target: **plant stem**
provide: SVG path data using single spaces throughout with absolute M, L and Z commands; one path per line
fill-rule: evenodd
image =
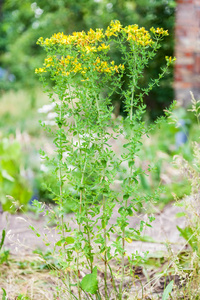
M 81 298 L 81 292 L 79 276 L 79 258 L 80 260 L 79 254 L 79 250 L 77 253 L 77 280 L 78 290 L 79 300 L 81 300 L 82 296 Z M 81 188 L 80 193 L 79 211 L 79 217 L 81 216 L 82 210 L 83 194 L 82 186 Z M 85 158 L 84 167 L 82 171 L 81 184 L 81 186 L 83 185 L 84 176 L 86 165 L 86 160 Z M 81 231 L 81 223 L 82 222 L 78 221 L 79 234 Z M 79 146 L 80 148 L 80 137 L 78 134 Z M 80 151 L 80 156 L 81 154 L 81 149 Z
M 78 299 L 80 300 L 82 299 L 81 292 L 80 284 L 79 273 L 79 267 L 80 263 L 79 262 L 80 258 L 79 253 L 79 249 L 77 252 L 76 269 L 77 284 L 78 290 Z M 80 193 L 79 210 L 79 217 L 80 217 L 82 210 L 83 192 L 82 188 L 81 187 Z M 70 85 L 68 85 L 68 89 L 70 98 L 70 100 L 72 107 L 73 115 L 75 112 L 74 103 L 73 103 Z M 84 178 L 85 167 L 86 165 L 86 159 L 85 161 L 84 168 L 83 168 L 81 180 L 81 186 L 82 186 Z M 79 149 L 80 157 L 81 155 L 81 151 L 80 147 L 81 147 L 80 135 L 78 133 L 78 141 Z M 78 226 L 79 234 L 81 231 L 81 224 L 79 220 L 78 221 Z M 75 118 L 74 117 L 75 127 L 76 128 L 78 128 L 77 123 Z
M 104 239 L 104 281 L 105 295 L 105 299 L 107 300 L 109 299 L 107 287 L 107 236 L 106 227 L 104 223 L 103 233 Z M 104 220 L 106 212 L 106 202 L 105 195 L 103 195 L 103 210 L 102 215 L 103 213 L 102 221 Z M 100 147 L 102 153 L 104 149 L 104 144 L 103 137 L 105 134 L 104 129 L 102 133 L 101 131 L 101 136 Z M 100 117 L 101 113 L 98 101 L 97 94 L 95 98 L 98 114 L 98 118 L 100 121 Z M 105 180 L 105 166 L 103 166 L 103 169 L 101 181 Z M 103 129 L 102 127 L 101 129 Z
M 60 128 L 59 143 L 59 180 L 60 190 L 59 188 L 60 196 L 60 200 L 62 208 L 63 208 L 63 192 L 62 188 L 63 184 L 62 173 L 62 159 L 63 155 L 62 138 L 62 124 Z M 65 236 L 64 231 L 64 221 L 63 214 L 61 214 L 61 222 L 62 234 L 62 238 L 66 237 Z M 63 103 L 61 99 L 60 106 L 60 120 L 62 120 L 62 110 L 63 108 L 62 103 Z
M 104 235 L 104 245 L 105 249 L 104 254 L 104 280 L 105 292 L 105 296 L 106 300 L 110 298 L 108 298 L 107 283 L 107 248 L 106 250 L 107 246 L 107 242 L 106 227 L 105 227 L 103 231 Z M 105 207 L 106 205 L 105 200 L 105 196 L 103 196 L 103 216 L 105 212 Z
M 121 265 L 122 271 L 121 282 L 119 288 L 119 292 L 120 300 L 122 299 L 123 290 L 123 286 L 125 270 L 125 226 L 122 231 L 122 248 L 123 250 L 121 260 Z M 133 117 L 133 110 L 134 92 L 135 80 L 133 77 L 133 81 L 134 85 L 132 91 L 130 107 L 130 113 L 129 111 L 130 117 L 130 121 L 132 121 Z M 132 175 L 133 168 L 134 167 L 130 166 L 130 175 Z M 128 199 L 126 199 L 125 202 L 125 210 L 127 207 L 127 203 Z M 130 179 L 129 181 L 129 186 L 130 184 Z
M 133 107 L 134 93 L 134 87 L 133 88 L 131 97 L 130 110 L 130 121 L 132 121 L 133 115 Z M 133 80 L 134 85 L 135 85 L 135 80 Z
M 87 222 L 87 235 L 89 247 L 89 253 L 90 257 L 92 257 L 91 248 L 92 250 L 91 241 L 91 237 L 89 227 L 89 222 Z M 93 260 L 92 262 L 89 258 L 88 263 L 90 268 L 91 274 L 93 270 Z M 89 218 L 88 213 L 86 210 L 86 215 L 87 219 Z

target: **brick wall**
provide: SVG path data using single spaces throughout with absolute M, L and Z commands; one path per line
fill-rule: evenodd
M 177 0 L 176 22 L 175 33 L 176 38 L 175 55 L 177 59 L 175 66 L 175 80 L 174 84 L 176 97 L 176 100 L 182 101 L 185 106 L 190 102 L 190 96 L 189 92 L 192 91 L 197 98 L 200 99 L 200 0 Z

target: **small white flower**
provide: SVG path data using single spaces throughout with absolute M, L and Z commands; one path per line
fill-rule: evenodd
M 47 116 L 48 119 L 53 119 L 59 116 L 58 115 L 56 112 L 49 112 Z
M 51 102 L 53 103 L 46 105 L 42 105 L 44 106 L 38 109 L 38 113 L 47 113 L 51 111 L 56 105 L 56 103 L 55 102 Z
M 40 170 L 44 172 L 47 172 L 49 170 L 47 166 L 45 164 L 41 164 L 40 166 Z
M 56 124 L 56 122 L 51 120 L 45 120 L 47 121 L 43 121 L 42 124 L 46 125 L 55 126 Z

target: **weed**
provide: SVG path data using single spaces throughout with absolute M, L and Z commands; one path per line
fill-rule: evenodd
M 146 127 L 143 118 L 146 108 L 143 102 L 143 97 L 148 94 L 164 75 L 174 59 L 166 57 L 167 63 L 157 78 L 152 80 L 146 88 L 139 88 L 138 83 L 148 62 L 154 58 L 162 40 L 168 33 L 161 28 L 146 30 L 135 25 L 131 25 L 124 28 L 119 21 L 112 21 L 104 33 L 102 29 L 91 30 L 87 33 L 83 32 L 76 32 L 69 36 L 59 33 L 47 39 L 40 38 L 38 42 L 47 52 L 44 64 L 41 68 L 36 69 L 55 108 L 54 126 L 42 125 L 54 138 L 56 157 L 51 158 L 42 150 L 41 155 L 47 162 L 52 164 L 59 186 L 59 192 L 52 191 L 55 195 L 54 199 L 58 206 L 58 217 L 57 228 L 60 238 L 55 247 L 60 268 L 60 273 L 68 299 L 109 299 L 112 294 L 115 299 L 121 300 L 125 291 L 125 271 L 126 243 L 131 242 L 130 231 L 136 236 L 140 236 L 145 226 L 150 226 L 155 217 L 149 215 L 147 221 L 140 220 L 137 228 L 129 228 L 129 217 L 137 214 L 138 206 L 142 207 L 143 200 L 149 201 L 149 196 L 145 197 L 139 193 L 139 177 L 143 170 L 135 165 L 135 160 L 142 146 L 142 137 L 150 132 L 150 128 Z M 127 115 L 120 123 L 115 123 L 112 117 L 111 95 L 117 91 L 124 96 L 124 105 Z M 66 221 L 64 208 L 67 202 L 73 202 L 74 220 L 78 226 L 73 232 Z M 108 142 L 112 138 L 117 139 L 122 134 L 126 140 L 121 156 L 117 157 Z M 117 171 L 123 162 L 128 167 L 121 183 L 121 192 L 117 194 L 111 187 L 116 179 Z M 117 66 L 110 56 L 112 46 L 118 48 L 121 53 L 121 63 Z M 137 261 L 143 261 L 144 257 L 134 252 L 128 259 L 129 263 L 133 265 Z M 125 69 L 128 74 L 129 80 L 127 91 L 122 90 L 122 80 Z M 110 264 L 111 260 L 120 261 L 119 271 L 113 272 Z M 118 215 L 115 225 L 110 222 L 113 212 L 117 207 Z M 116 240 L 110 245 L 110 234 L 118 233 Z M 51 79 L 53 83 L 52 88 L 47 86 L 47 78 Z M 98 270 L 103 274 L 102 282 L 97 278 Z M 61 287 L 57 292 L 64 292 Z M 116 284 L 118 277 L 121 283 Z M 131 270 L 129 270 L 130 275 L 134 277 Z M 80 276 L 83 271 L 87 275 Z M 101 271 L 98 267 L 102 262 Z M 112 126 L 112 133 L 108 128 Z M 54 218 L 56 212 L 52 212 Z

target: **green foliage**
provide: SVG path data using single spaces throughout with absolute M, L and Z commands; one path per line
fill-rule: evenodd
M 55 121 L 56 125 L 52 127 L 42 124 L 53 136 L 56 156 L 50 157 L 41 151 L 42 158 L 52 165 L 58 184 L 58 189 L 51 191 L 58 206 L 57 211 L 44 212 L 57 220 L 57 228 L 60 238 L 56 245 L 60 267 L 68 272 L 66 276 L 67 286 L 67 292 L 71 295 L 72 278 L 74 278 L 79 300 L 83 299 L 83 291 L 88 295 L 96 293 L 98 288 L 96 260 L 103 261 L 105 300 L 111 297 L 108 288 L 110 264 L 111 259 L 118 259 L 121 263 L 120 286 L 112 291 L 116 299 L 122 300 L 124 292 L 126 242 L 130 242 L 130 230 L 139 237 L 146 225 L 151 227 L 150 223 L 155 219 L 150 215 L 148 221 L 139 220 L 138 228 L 129 228 L 129 217 L 137 214 L 138 206 L 142 207 L 144 195 L 140 195 L 138 176 L 142 171 L 134 162 L 142 146 L 142 137 L 148 134 L 151 128 L 145 125 L 143 118 L 146 108 L 143 99 L 164 76 L 174 59 L 167 57 L 166 65 L 157 76 L 144 88 L 139 85 L 145 69 L 149 62 L 153 60 L 162 40 L 169 33 L 161 28 L 146 30 L 135 25 L 123 27 L 119 21 L 112 21 L 106 30 L 100 29 L 78 32 L 68 35 L 61 33 L 55 34 L 51 37 L 46 39 L 40 38 L 38 42 L 46 52 L 46 57 L 42 66 L 36 69 L 52 103 L 55 104 Z M 112 121 L 112 96 L 115 91 L 123 95 L 126 117 L 119 123 Z M 74 221 L 78 227 L 73 231 L 64 220 L 66 203 L 74 201 Z M 126 141 L 121 154 L 118 158 L 107 142 L 112 138 L 116 139 L 122 133 Z M 119 168 L 123 162 L 128 166 L 121 182 L 121 190 L 120 195 L 111 189 L 115 181 Z M 120 64 L 113 61 L 113 49 L 118 49 L 121 59 Z M 118 214 L 115 224 L 111 224 L 111 217 L 117 204 L 119 205 Z M 130 265 L 143 258 L 136 253 L 129 257 Z M 123 76 L 127 70 L 128 74 L 127 90 L 122 90 Z M 110 246 L 108 242 L 111 234 L 116 231 L 119 237 Z M 80 270 L 85 267 L 91 272 L 80 281 Z M 115 288 L 115 274 L 111 273 L 111 283 Z M 42 206 L 37 203 L 37 207 L 41 212 Z M 47 85 L 49 77 L 53 85 Z M 150 196 L 146 194 L 146 201 L 150 201 Z M 111 124 L 113 131 L 108 130 Z M 32 228 L 38 237 L 38 232 Z
M 31 192 L 28 183 L 26 179 L 20 175 L 21 167 L 21 148 L 19 142 L 15 140 L 12 141 L 6 138 L 3 138 L 0 143 L 0 188 L 1 204 L 3 209 L 8 211 L 13 212 L 22 208 L 26 209 L 26 206 L 29 201 L 31 196 Z
M 80 284 L 82 289 L 87 292 L 91 293 L 92 294 L 96 294 L 98 289 L 97 271 L 97 267 L 94 267 L 92 273 L 90 274 L 85 275 L 82 280 Z

